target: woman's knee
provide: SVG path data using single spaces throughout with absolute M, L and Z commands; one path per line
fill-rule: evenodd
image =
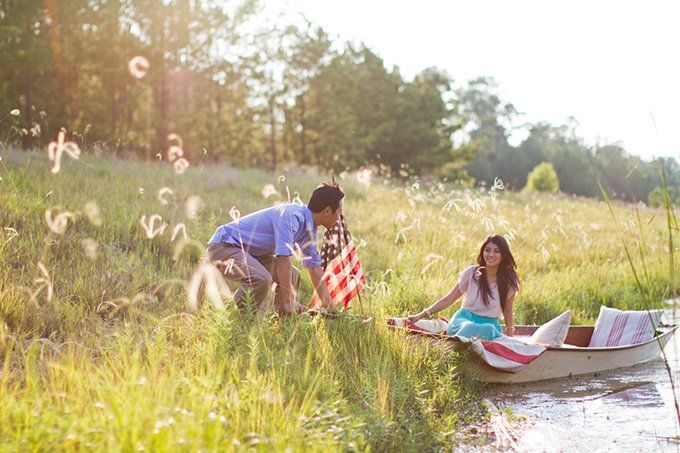
M 459 335 L 463 336 L 467 338 L 476 337 L 484 339 L 493 339 L 499 336 L 497 330 L 493 325 L 489 324 L 481 324 L 467 323 L 459 330 Z

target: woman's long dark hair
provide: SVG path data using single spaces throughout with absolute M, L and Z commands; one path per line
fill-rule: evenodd
M 502 310 L 504 310 L 509 290 L 511 287 L 516 293 L 519 289 L 519 279 L 516 270 L 516 264 L 505 237 L 498 235 L 487 237 L 480 248 L 477 258 L 477 262 L 478 266 L 475 273 L 479 281 L 479 287 L 484 305 L 489 307 L 490 288 L 486 273 L 486 264 L 484 258 L 484 250 L 490 242 L 494 244 L 499 248 L 501 255 L 501 261 L 498 267 L 497 276 L 497 281 L 498 293 Z

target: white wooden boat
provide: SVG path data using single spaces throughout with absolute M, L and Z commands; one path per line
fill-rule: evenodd
M 551 347 L 517 373 L 503 372 L 490 367 L 475 354 L 470 354 L 472 359 L 470 364 L 481 380 L 488 383 L 514 383 L 529 382 L 596 373 L 635 365 L 660 358 L 662 350 L 672 337 L 678 327 L 678 325 L 659 327 L 656 336 L 650 340 L 639 344 L 616 347 L 606 347 L 588 348 L 594 326 L 570 326 L 563 347 Z M 465 344 L 455 338 L 434 334 L 424 334 L 440 341 L 445 339 L 447 347 L 457 350 L 464 348 Z M 515 337 L 531 336 L 539 326 L 515 326 Z
M 587 348 L 593 332 L 593 326 L 570 326 L 567 337 L 562 347 L 550 347 L 537 358 L 517 373 L 510 373 L 498 371 L 484 364 L 479 360 L 472 360 L 472 366 L 483 381 L 491 383 L 513 383 L 528 382 L 594 373 L 631 366 L 660 358 L 661 352 L 673 335 L 678 326 L 660 327 L 655 338 L 639 344 L 616 347 L 607 347 Z M 530 336 L 539 326 L 516 326 L 515 331 L 515 336 Z

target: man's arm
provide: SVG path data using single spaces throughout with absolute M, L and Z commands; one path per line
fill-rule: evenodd
M 323 266 L 319 265 L 312 268 L 308 268 L 308 270 L 312 284 L 316 292 L 320 298 L 323 308 L 327 308 L 332 306 L 332 301 L 326 285 L 322 279 L 324 273 Z
M 283 305 L 283 306 L 279 308 L 286 312 L 293 312 L 296 308 L 292 306 L 295 299 L 294 289 L 292 282 L 292 263 L 291 256 L 276 256 L 276 269 L 278 280 L 278 291 L 280 299 Z

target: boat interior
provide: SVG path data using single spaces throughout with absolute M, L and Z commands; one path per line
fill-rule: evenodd
M 561 348 L 587 348 L 594 330 L 594 326 L 570 326 L 565 341 Z M 526 337 L 530 337 L 537 330 L 539 326 L 532 326 L 520 325 L 515 327 L 514 336 L 519 338 Z M 656 332 L 656 336 L 662 335 L 662 334 L 674 329 L 677 326 L 660 326 Z M 503 327 L 504 332 L 505 334 L 505 327 Z

